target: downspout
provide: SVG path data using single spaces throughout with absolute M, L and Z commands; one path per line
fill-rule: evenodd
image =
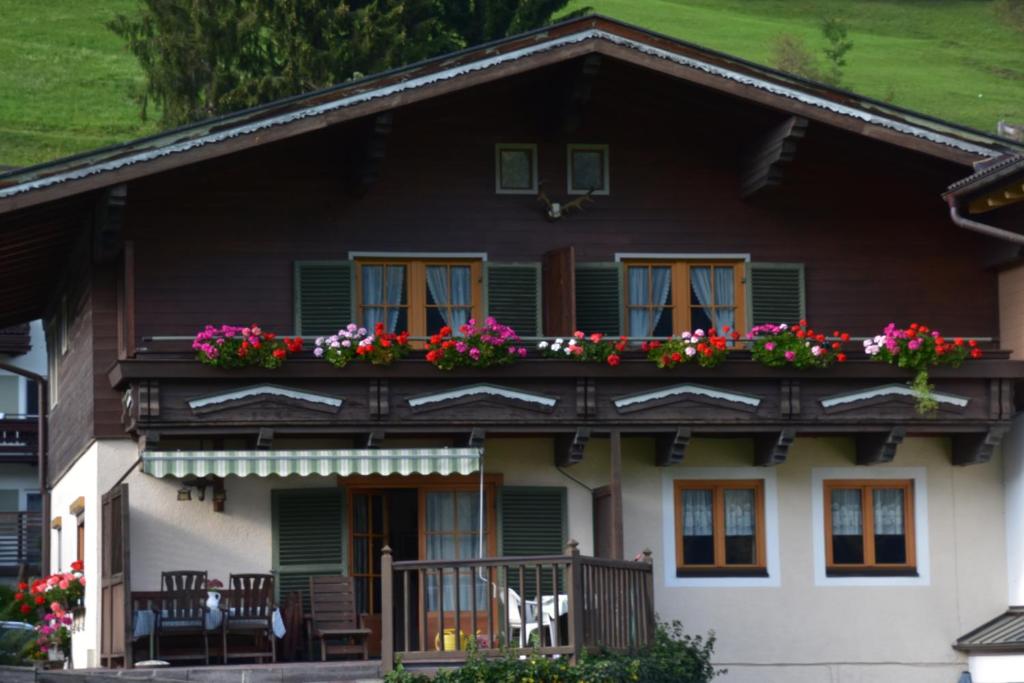
M 50 573 L 50 520 L 51 516 L 47 466 L 47 431 L 46 426 L 47 398 L 47 378 L 36 373 L 8 363 L 0 362 L 0 369 L 36 382 L 38 411 L 37 420 L 37 466 L 40 492 L 42 501 L 41 546 L 41 572 L 44 577 Z
M 958 226 L 984 235 L 1024 245 L 1024 234 L 1020 234 L 973 220 L 966 217 L 960 214 L 955 198 L 950 197 L 948 201 L 949 203 L 951 220 Z

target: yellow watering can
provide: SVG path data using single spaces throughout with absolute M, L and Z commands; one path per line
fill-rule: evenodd
M 456 651 L 456 628 L 446 628 L 443 632 L 443 642 L 445 651 Z M 472 636 L 466 634 L 462 631 L 458 629 L 458 637 L 461 642 L 461 650 L 467 650 L 472 640 Z M 441 651 L 442 633 L 438 633 L 435 637 L 435 650 Z

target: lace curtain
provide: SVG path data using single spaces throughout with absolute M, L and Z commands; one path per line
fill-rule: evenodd
M 713 269 L 706 266 L 690 268 L 690 285 L 696 299 L 704 309 L 712 323 L 719 328 L 726 325 L 735 327 L 735 286 L 734 273 L 732 267 L 717 267 Z M 714 288 L 712 288 L 712 276 L 714 280 Z
M 437 305 L 446 325 L 456 331 L 469 320 L 472 301 L 470 268 L 466 266 L 445 266 L 428 266 L 426 270 L 427 283 L 432 299 Z M 449 277 L 451 298 L 449 299 Z
M 861 491 L 856 489 L 833 489 L 831 493 L 831 510 L 832 534 L 845 536 L 862 535 L 861 495 Z
M 755 498 L 754 491 L 749 489 L 726 489 L 724 493 L 725 519 L 725 536 L 753 536 L 755 525 Z
M 900 536 L 904 535 L 904 512 L 903 489 L 875 489 L 873 495 L 874 534 L 879 535 L 893 535 Z
M 632 336 L 652 336 L 664 312 L 671 287 L 671 270 L 668 266 L 645 267 L 629 267 L 629 329 Z
M 403 300 L 405 270 L 404 266 L 363 265 L 362 270 L 362 299 L 364 326 L 372 331 L 378 322 L 384 322 L 387 331 L 394 333 L 400 311 L 399 307 Z
M 713 532 L 712 507 L 712 491 L 708 490 L 687 489 L 683 491 L 683 536 L 711 536 Z

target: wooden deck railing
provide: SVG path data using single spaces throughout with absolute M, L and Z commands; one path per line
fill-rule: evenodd
M 482 654 L 496 656 L 510 649 L 546 655 L 570 656 L 575 661 L 584 650 L 630 651 L 650 644 L 654 637 L 653 571 L 649 552 L 644 553 L 642 561 L 620 561 L 581 556 L 574 541 L 565 555 L 430 561 L 393 561 L 388 546 L 382 550 L 382 666 L 389 672 L 398 658 L 407 663 L 457 663 L 465 660 L 472 642 Z
M 2 512 L 0 516 L 0 574 L 13 575 L 18 574 L 23 566 L 27 573 L 38 572 L 41 560 L 42 532 L 42 515 L 37 512 Z

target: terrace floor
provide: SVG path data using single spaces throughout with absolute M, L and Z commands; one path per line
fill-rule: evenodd
M 337 682 L 378 683 L 382 680 L 379 660 L 362 661 L 295 662 L 291 663 L 164 667 L 152 669 L 85 669 L 62 671 L 38 671 L 35 680 L 39 683 L 101 683 L 127 681 L 148 681 L 172 683 L 196 682 L 209 683 L 333 683 Z

